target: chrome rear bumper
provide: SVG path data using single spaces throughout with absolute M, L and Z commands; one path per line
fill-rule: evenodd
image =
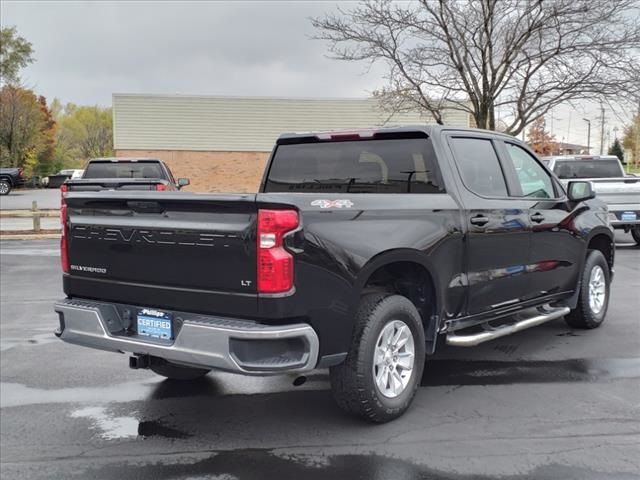
M 268 326 L 251 321 L 199 315 L 184 314 L 173 341 L 154 339 L 138 335 L 123 328 L 121 310 L 115 304 L 74 299 L 65 299 L 55 303 L 55 310 L 60 316 L 60 328 L 55 334 L 65 342 L 93 348 L 117 352 L 156 356 L 176 363 L 255 375 L 263 375 L 296 372 L 304 372 L 314 369 L 318 360 L 319 344 L 317 335 L 311 326 L 303 323 L 280 326 Z
M 640 204 L 609 204 L 608 207 L 610 224 L 615 228 L 629 227 L 636 226 L 640 226 Z M 636 213 L 636 217 L 634 220 L 628 219 L 624 221 L 622 217 L 624 212 L 629 212 Z

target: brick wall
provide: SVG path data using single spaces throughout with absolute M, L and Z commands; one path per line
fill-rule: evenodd
M 257 192 L 265 166 L 270 152 L 235 152 L 179 151 L 145 150 L 117 150 L 116 157 L 128 157 L 133 156 L 158 158 L 166 162 L 176 179 L 180 177 L 186 177 L 190 179 L 191 185 L 185 188 L 184 191 L 199 192 Z

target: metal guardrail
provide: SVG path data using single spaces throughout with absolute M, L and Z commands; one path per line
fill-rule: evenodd
M 37 201 L 33 201 L 31 210 L 0 210 L 0 217 L 5 218 L 26 218 L 31 217 L 33 224 L 33 232 L 39 233 L 42 230 L 41 225 L 41 218 L 46 217 L 59 217 L 60 213 L 59 209 L 39 209 L 38 206 Z

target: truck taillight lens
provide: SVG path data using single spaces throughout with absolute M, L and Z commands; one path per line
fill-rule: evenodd
M 63 183 L 60 187 L 61 197 L 61 208 L 64 204 L 65 206 L 65 195 L 68 191 L 68 185 L 64 184 Z
M 257 288 L 259 293 L 278 293 L 290 291 L 294 283 L 294 258 L 284 247 L 284 235 L 299 227 L 299 220 L 298 213 L 293 210 L 275 210 L 259 209 L 258 214 L 257 243 Z
M 167 186 L 164 184 L 156 184 L 156 191 L 163 191 L 167 190 Z
M 68 214 L 65 195 L 68 191 L 68 186 L 63 184 L 60 189 L 61 191 L 61 205 L 60 210 L 61 232 L 61 265 L 64 273 L 69 273 L 70 269 L 69 267 L 68 246 Z

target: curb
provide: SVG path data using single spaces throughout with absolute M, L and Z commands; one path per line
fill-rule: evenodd
M 4 210 L 0 210 L 0 218 L 29 218 L 34 216 L 34 213 L 38 213 L 41 218 L 52 218 L 59 217 L 60 213 L 60 209 L 40 209 L 35 211 L 30 209 L 10 210 Z
M 49 233 L 47 234 L 10 234 L 8 235 L 0 234 L 0 241 L 9 240 L 7 241 L 16 240 L 32 240 L 55 239 L 59 239 L 62 235 L 59 233 Z

